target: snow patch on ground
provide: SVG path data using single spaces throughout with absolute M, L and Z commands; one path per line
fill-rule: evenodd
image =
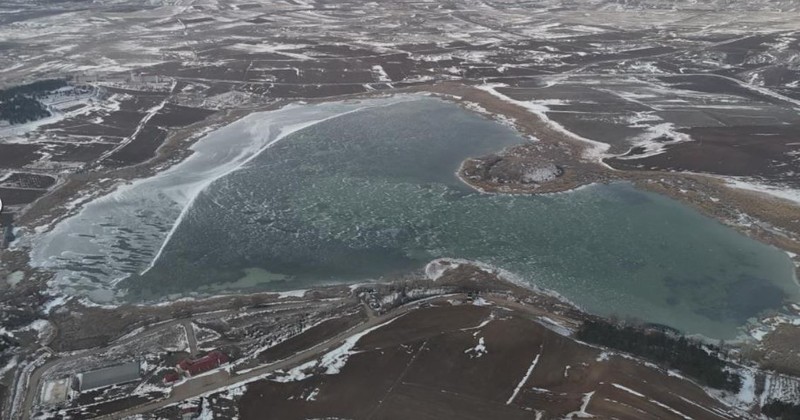
M 553 129 L 562 133 L 570 137 L 588 144 L 589 146 L 584 152 L 584 157 L 601 162 L 603 158 L 607 156 L 610 145 L 580 136 L 568 130 L 560 124 L 552 120 L 547 116 L 547 112 L 551 109 L 547 108 L 548 101 L 542 101 L 532 102 L 515 100 L 497 91 L 497 88 L 508 87 L 506 84 L 486 84 L 477 87 L 485 91 L 502 100 L 522 107 L 539 117 L 542 121 Z
M 479 261 L 453 258 L 441 258 L 432 261 L 425 269 L 428 278 L 434 277 L 438 279 L 449 268 L 454 268 L 460 265 L 474 265 L 487 273 L 496 275 L 504 280 L 533 291 L 540 294 L 549 296 L 576 308 L 581 307 L 553 290 L 542 288 L 531 282 L 507 270 L 485 263 Z M 583 186 L 571 191 L 575 191 L 588 186 Z M 565 192 L 560 192 L 552 194 L 562 194 Z M 432 263 L 436 263 L 435 265 L 431 266 Z M 445 266 L 449 263 L 450 267 Z
M 650 402 L 659 406 L 673 413 L 678 416 L 688 420 L 692 420 L 692 418 L 671 407 L 656 400 L 648 397 L 643 394 L 621 385 L 614 383 L 611 384 L 616 388 L 619 389 L 641 398 L 645 399 Z
M 461 329 L 461 331 L 479 330 L 488 325 L 491 321 L 495 319 L 495 318 L 494 314 L 490 314 L 489 318 L 485 319 L 481 323 L 474 327 L 470 327 Z
M 561 335 L 567 337 L 572 336 L 573 332 L 572 330 L 564 326 L 551 318 L 544 316 L 539 317 L 540 322 L 539 323 L 548 329 Z
M 308 45 L 300 44 L 271 44 L 267 43 L 257 44 L 237 43 L 226 48 L 236 51 L 242 51 L 250 53 L 266 53 L 279 54 L 291 58 L 299 60 L 311 60 L 315 59 L 309 55 L 290 51 L 308 47 Z
M 345 365 L 350 355 L 357 353 L 353 349 L 359 340 L 366 335 L 393 322 L 403 316 L 399 316 L 388 321 L 368 329 L 362 332 L 349 337 L 341 346 L 325 354 L 320 361 L 320 367 L 324 367 L 326 369 L 325 374 L 338 374 Z
M 515 119 L 502 114 L 496 114 L 490 112 L 480 105 L 476 103 L 467 101 L 460 102 L 464 107 L 466 109 L 471 111 L 488 117 L 503 125 L 504 125 L 518 131 L 518 127 L 517 122 Z M 529 136 L 529 139 L 533 141 L 538 141 L 538 139 L 532 136 Z
M 687 134 L 679 132 L 675 124 L 668 122 L 658 122 L 663 120 L 651 112 L 637 112 L 634 116 L 630 118 L 628 127 L 644 129 L 644 133 L 637 136 L 632 139 L 632 147 L 642 149 L 642 152 L 629 156 L 619 156 L 618 159 L 639 159 L 656 155 L 665 152 L 667 146 L 692 141 L 692 138 Z
M 706 387 L 703 387 L 707 393 L 728 406 L 736 408 L 743 411 L 748 411 L 755 406 L 759 399 L 756 393 L 756 370 L 748 367 L 739 366 L 732 371 L 740 376 L 742 381 L 740 390 L 734 394 L 730 392 Z M 768 383 L 765 382 L 765 391 L 768 387 Z
M 298 290 L 281 292 L 278 294 L 278 298 L 281 299 L 292 297 L 295 297 L 300 298 L 304 297 L 306 293 L 309 290 L 303 289 L 305 290 Z
M 343 344 L 327 353 L 319 360 L 313 360 L 291 369 L 287 372 L 277 371 L 278 376 L 268 378 L 276 382 L 288 382 L 301 381 L 314 375 L 307 372 L 319 369 L 324 369 L 324 373 L 329 375 L 334 374 L 338 374 L 345 365 L 350 355 L 358 353 L 353 350 L 358 341 L 366 335 L 393 322 L 403 316 L 401 315 L 383 323 L 353 335 L 345 340 Z
M 16 286 L 18 284 L 24 279 L 25 273 L 21 271 L 17 271 L 10 273 L 6 278 L 6 282 L 12 287 Z
M 586 410 L 595 392 L 594 390 L 583 395 L 582 400 L 581 406 L 578 411 L 572 412 L 566 415 L 565 419 L 574 419 L 575 417 L 580 418 L 590 418 L 595 417 L 586 411 Z
M 215 416 L 210 406 L 210 401 L 206 398 L 207 399 L 203 399 L 202 406 L 200 414 L 195 418 L 198 420 L 214 420 Z
M 309 395 L 305 397 L 305 401 L 316 401 L 316 398 L 320 391 L 320 389 L 319 388 L 315 388 Z
M 42 312 L 48 316 L 52 310 L 59 307 L 64 305 L 69 301 L 70 297 L 64 296 L 58 296 L 53 299 L 45 303 L 42 307 Z
M 306 372 L 316 367 L 319 363 L 315 360 L 313 360 L 293 368 L 286 372 L 278 371 L 275 373 L 279 373 L 280 376 L 275 377 L 269 379 L 275 382 L 283 383 L 301 381 L 308 378 L 314 375 L 306 373 Z
M 36 331 L 38 339 L 41 341 L 43 337 L 52 332 L 52 327 L 49 321 L 42 319 L 37 319 L 23 329 L 28 330 Z
M 447 271 L 451 269 L 457 268 L 462 263 L 451 260 L 445 259 L 437 259 L 427 264 L 425 268 L 425 273 L 427 278 L 433 281 L 437 280 Z
M 376 65 L 372 66 L 372 72 L 376 75 L 379 82 L 392 82 L 391 78 L 389 76 L 381 65 Z
M 755 180 L 745 178 L 725 177 L 728 186 L 735 188 L 757 192 L 790 201 L 797 205 L 800 205 L 800 190 L 798 190 L 786 187 L 781 187 L 762 184 Z
M 487 347 L 486 349 L 484 337 L 480 337 L 475 347 L 472 347 L 465 350 L 464 353 L 469 355 L 471 359 L 472 358 L 479 358 L 488 352 Z
M 471 303 L 475 306 L 492 306 L 492 304 L 484 299 L 480 297 L 478 297 Z
M 541 355 L 542 348 L 541 346 L 537 354 L 523 377 L 517 385 L 509 399 L 507 400 L 506 405 L 510 405 L 516 397 L 517 395 L 529 378 L 537 364 Z
M 646 398 L 646 396 L 638 392 L 631 389 L 615 383 L 611 383 L 615 388 L 620 389 L 631 394 L 641 398 Z
M 18 356 L 14 355 L 3 367 L 0 367 L 0 378 L 3 378 L 6 374 L 7 373 L 14 369 L 18 364 Z
M 750 405 L 756 400 L 755 390 L 756 386 L 755 380 L 755 376 L 754 372 L 749 369 L 744 370 L 740 371 L 742 380 L 741 388 L 736 398 L 740 401 L 745 404 Z

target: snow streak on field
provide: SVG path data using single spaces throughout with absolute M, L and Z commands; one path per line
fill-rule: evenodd
M 519 392 L 525 384 L 535 368 L 539 360 L 541 353 L 542 348 L 540 348 L 539 351 L 532 361 L 530 366 L 523 377 L 517 385 L 514 390 L 514 391 L 505 404 L 508 405 L 512 403 Z

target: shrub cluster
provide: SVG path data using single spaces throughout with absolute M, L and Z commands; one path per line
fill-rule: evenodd
M 762 406 L 762 413 L 770 418 L 783 420 L 800 419 L 800 404 L 793 404 L 785 402 L 773 400 Z
M 737 374 L 728 371 L 726 362 L 716 355 L 720 353 L 717 348 L 694 341 L 682 336 L 669 335 L 662 332 L 631 326 L 620 326 L 604 321 L 586 321 L 577 333 L 577 338 L 583 341 L 613 348 L 648 359 L 662 366 L 679 371 L 703 384 L 714 388 L 738 392 L 741 386 L 741 377 Z
M 12 124 L 18 124 L 36 120 L 50 116 L 50 112 L 46 108 L 39 100 L 39 99 L 53 91 L 67 85 L 66 81 L 61 79 L 50 79 L 40 81 L 25 85 L 18 86 L 4 90 L 0 90 L 0 120 L 5 120 Z

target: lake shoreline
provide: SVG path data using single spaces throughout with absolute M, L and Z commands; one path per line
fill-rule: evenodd
M 464 172 L 475 160 L 467 159 L 457 173 L 463 182 L 483 193 L 516 194 L 544 194 L 570 191 L 589 184 L 625 181 L 633 183 L 636 187 L 672 198 L 690 206 L 704 214 L 752 238 L 787 252 L 796 267 L 796 281 L 800 279 L 800 206 L 790 201 L 760 192 L 735 188 L 716 175 L 675 172 L 643 171 L 632 172 L 617 170 L 606 165 L 595 155 L 586 156 L 585 151 L 595 146 L 550 127 L 536 115 L 512 103 L 505 102 L 483 90 L 461 84 L 444 83 L 428 88 L 428 92 L 436 93 L 469 109 L 504 123 L 512 124 L 521 134 L 533 137 L 537 140 L 501 151 L 496 154 L 514 154 L 523 159 L 546 159 L 565 167 L 565 174 L 550 182 L 531 184 L 511 181 L 500 183 L 485 179 L 475 180 L 464 176 Z M 478 104 L 482 109 L 477 110 L 470 104 Z
M 430 94 L 458 104 L 466 109 L 511 126 L 523 135 L 537 140 L 514 147 L 521 155 L 544 155 L 548 158 L 565 166 L 565 174 L 550 182 L 534 186 L 510 183 L 501 185 L 483 180 L 466 180 L 462 173 L 472 159 L 465 160 L 458 173 L 463 182 L 479 191 L 509 194 L 536 194 L 568 191 L 584 185 L 617 181 L 629 181 L 641 188 L 669 196 L 690 205 L 703 213 L 756 239 L 793 254 L 800 279 L 800 225 L 791 221 L 800 216 L 800 207 L 786 200 L 760 192 L 738 189 L 728 185 L 722 178 L 708 174 L 651 171 L 629 172 L 614 169 L 603 163 L 601 157 L 585 158 L 584 153 L 595 146 L 553 128 L 534 114 L 515 104 L 504 101 L 483 89 L 457 82 L 443 82 L 382 91 L 301 101 L 310 104 L 386 97 L 406 93 Z M 68 178 L 60 187 L 33 203 L 17 221 L 19 226 L 27 230 L 40 232 L 48 230 L 61 220 L 74 214 L 86 203 L 113 191 L 123 184 L 151 177 L 182 162 L 192 154 L 191 147 L 208 133 L 237 121 L 253 113 L 280 109 L 293 102 L 280 101 L 263 107 L 225 111 L 191 126 L 173 131 L 153 159 L 136 166 Z M 774 228 L 742 225 L 737 209 Z M 768 206 L 763 205 L 763 199 L 770 201 Z M 690 188 L 681 188 L 684 183 Z
M 593 146 L 553 129 L 534 115 L 515 104 L 506 102 L 483 89 L 457 83 L 442 83 L 401 89 L 391 93 L 384 92 L 314 100 L 307 103 L 319 103 L 377 98 L 407 93 L 429 94 L 458 104 L 468 110 L 513 126 L 519 133 L 535 140 L 508 149 L 518 152 L 524 159 L 527 155 L 551 159 L 565 168 L 564 175 L 533 189 L 528 185 L 509 183 L 502 185 L 467 179 L 463 176 L 464 169 L 472 159 L 465 160 L 456 175 L 464 182 L 482 193 L 511 194 L 548 194 L 569 191 L 591 184 L 627 181 L 642 189 L 658 193 L 688 204 L 703 213 L 760 241 L 777 247 L 789 253 L 796 265 L 796 273 L 800 273 L 797 254 L 800 254 L 800 242 L 787 230 L 774 223 L 742 223 L 740 208 L 749 213 L 760 215 L 759 220 L 769 220 L 780 209 L 791 216 L 792 212 L 780 199 L 774 206 L 747 206 L 754 202 L 763 204 L 759 194 L 725 187 L 724 182 L 709 176 L 693 174 L 665 173 L 629 173 L 611 169 L 595 156 L 587 157 L 584 152 Z M 157 158 L 142 166 L 149 175 L 132 179 L 142 179 L 173 167 L 192 154 L 190 147 L 203 136 L 195 132 L 195 136 L 165 143 L 174 148 L 176 141 L 182 158 L 169 160 L 169 166 Z M 204 134 L 211 129 L 228 125 L 243 118 L 232 116 L 221 123 L 205 124 Z M 97 188 L 92 197 L 101 196 L 116 189 L 119 185 L 119 178 L 114 185 Z M 50 227 L 69 214 L 53 212 L 51 220 L 45 220 Z M 266 110 L 280 108 L 275 104 Z M 87 181 L 83 186 L 92 186 L 91 181 Z M 265 109 L 250 110 L 247 114 Z M 31 267 L 18 267 L 25 271 Z M 162 152 L 158 157 L 166 157 Z

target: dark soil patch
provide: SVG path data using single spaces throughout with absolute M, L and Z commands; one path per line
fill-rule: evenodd
M 202 17 L 198 18 L 190 19 L 183 20 L 184 23 L 189 24 L 194 24 L 208 22 L 215 21 L 215 19 L 211 17 Z
M 144 116 L 147 109 L 142 109 L 135 111 L 130 111 L 122 110 L 111 113 L 103 117 L 103 121 L 102 124 L 119 128 L 127 133 L 125 136 L 128 136 L 134 133 L 139 123 Z
M 453 331 L 478 325 L 490 315 L 492 309 L 485 307 L 477 307 L 471 306 L 452 306 L 421 308 L 401 317 L 390 324 L 391 328 L 381 328 L 362 338 L 357 345 L 362 349 L 378 349 L 399 343 L 420 341 L 440 334 L 444 331 Z
M 612 61 L 614 62 L 652 56 L 661 55 L 676 51 L 676 49 L 671 47 L 661 46 L 655 47 L 637 49 L 610 53 L 599 53 L 582 56 L 575 55 L 565 58 L 564 62 L 571 64 L 588 64 L 594 62 L 601 62 Z
M 46 193 L 46 190 L 34 189 L 0 188 L 0 198 L 2 198 L 4 205 L 22 205 L 31 203 Z
M 272 86 L 269 90 L 269 95 L 273 97 L 282 98 L 319 98 L 360 93 L 366 92 L 366 88 L 358 83 L 354 85 L 278 85 Z
M 78 110 L 85 107 L 87 105 L 83 104 L 75 104 L 77 105 L 70 106 L 63 109 L 61 110 L 64 112 L 70 112 Z
M 634 170 L 671 170 L 712 173 L 722 175 L 763 177 L 769 180 L 780 181 L 795 185 L 800 185 L 800 179 L 795 174 L 800 172 L 800 163 L 794 155 L 800 151 L 800 145 L 797 140 L 800 136 L 800 125 L 782 126 L 697 127 L 683 130 L 695 141 L 678 144 L 668 148 L 665 153 L 638 159 L 621 159 L 615 158 L 605 159 L 606 163 L 617 169 Z
M 160 127 L 182 127 L 187 126 L 202 120 L 214 113 L 214 111 L 198 108 L 194 108 L 171 104 L 167 104 L 154 116 L 149 121 L 149 123 Z
M 18 168 L 38 160 L 40 156 L 38 152 L 41 146 L 28 144 L 0 144 L 0 167 L 5 168 Z
M 97 137 L 101 136 L 126 137 L 133 134 L 134 130 L 130 130 L 114 126 L 89 122 L 81 120 L 72 125 L 66 126 L 62 125 L 61 128 L 51 130 L 50 132 L 65 136 L 80 136 Z
M 660 80 L 669 83 L 671 87 L 699 92 L 733 95 L 773 104 L 780 105 L 785 105 L 784 102 L 771 96 L 760 94 L 749 89 L 744 88 L 734 81 L 727 79 L 711 75 L 688 75 L 686 76 L 669 76 L 661 77 Z
M 404 381 L 430 389 L 445 389 L 450 392 L 467 397 L 505 404 L 526 372 L 534 358 L 539 352 L 543 336 L 543 327 L 531 322 L 515 318 L 501 320 L 494 320 L 481 329 L 452 332 L 429 338 L 426 346 L 432 350 L 421 353 L 417 360 L 405 376 Z M 474 348 L 478 343 L 479 338 L 483 338 L 487 350 L 485 354 L 478 356 L 473 353 L 466 353 L 467 349 Z M 466 322 L 463 327 L 470 327 Z
M 167 132 L 149 122 L 136 136 L 131 142 L 119 150 L 111 154 L 102 164 L 112 167 L 120 167 L 129 166 L 142 163 L 154 157 L 157 149 L 162 145 L 167 136 Z
M 87 143 L 71 144 L 59 143 L 57 144 L 51 144 L 54 152 L 50 159 L 55 162 L 92 162 L 113 148 L 116 145 L 105 143 Z
M 291 356 L 303 350 L 310 348 L 319 343 L 329 339 L 355 326 L 364 321 L 366 317 L 362 311 L 353 315 L 326 320 L 318 325 L 311 328 L 302 333 L 265 350 L 257 356 L 260 361 L 266 363 L 281 360 Z
M 495 419 L 531 419 L 536 417 L 532 412 L 520 409 L 514 406 L 507 406 L 501 403 L 488 403 L 481 399 L 437 389 L 424 387 L 414 384 L 401 383 L 384 402 L 375 415 L 374 419 L 426 419 L 430 420 L 449 419 L 457 420 L 466 419 L 474 420 Z
M 262 420 L 273 419 L 299 419 L 332 417 L 365 419 L 374 410 L 377 401 L 383 397 L 403 371 L 412 358 L 419 345 L 409 350 L 399 347 L 365 353 L 352 357 L 347 364 L 348 370 L 352 374 L 327 376 L 318 375 L 304 381 L 284 383 L 265 381 L 257 382 L 250 386 L 240 401 L 240 416 L 241 420 L 254 419 Z M 308 404 L 305 398 L 317 388 L 320 390 L 313 404 Z
M 311 370 L 313 376 L 301 381 L 284 383 L 261 381 L 251 384 L 238 403 L 242 419 L 282 418 L 291 419 L 333 417 L 359 419 L 437 419 L 534 418 L 537 410 L 547 418 L 562 418 L 579 410 L 586 398 L 591 398 L 586 411 L 599 418 L 674 418 L 676 410 L 696 418 L 718 419 L 727 417 L 714 412 L 723 408 L 696 385 L 630 359 L 617 356 L 598 358 L 601 351 L 560 335 L 529 319 L 526 313 L 483 306 L 458 305 L 430 307 L 417 309 L 362 337 L 340 373 L 332 374 Z M 495 318 L 478 329 L 477 324 L 493 313 Z M 482 337 L 486 352 L 476 352 L 475 348 Z M 628 392 L 611 384 L 620 384 L 635 391 Z
M 63 120 L 41 127 L 41 130 L 52 132 L 56 132 L 62 135 L 89 136 L 96 137 L 101 136 L 124 137 L 132 135 L 135 131 L 139 123 L 144 116 L 144 112 L 147 108 L 143 110 L 135 109 L 123 109 L 109 113 L 93 112 L 63 119 Z

